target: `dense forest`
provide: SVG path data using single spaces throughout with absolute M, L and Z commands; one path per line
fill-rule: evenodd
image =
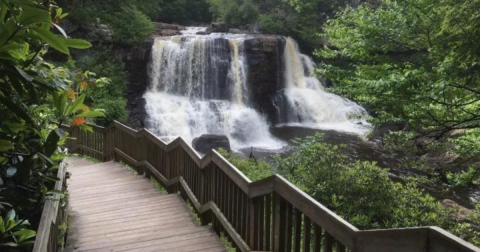
M 270 162 L 246 158 L 224 151 L 223 155 L 254 181 L 276 173 L 282 175 L 323 204 L 360 229 L 372 229 L 421 226 L 439 226 L 478 246 L 480 242 L 480 200 L 479 195 L 480 171 L 480 0 L 459 1 L 449 0 L 174 0 L 76 0 L 38 1 L 0 0 L 0 251 L 27 251 L 31 249 L 43 203 L 55 194 L 67 198 L 69 193 L 52 190 L 59 164 L 66 156 L 64 145 L 69 136 L 61 127 L 67 125 L 89 131 L 89 124 L 107 125 L 113 121 L 127 122 L 128 114 L 126 93 L 129 75 L 124 62 L 115 55 L 113 48 L 120 46 L 139 47 L 155 35 L 156 23 L 172 23 L 187 26 L 207 26 L 212 22 L 221 22 L 232 28 L 253 34 L 272 34 L 294 37 L 303 51 L 309 53 L 319 64 L 315 73 L 329 82 L 328 90 L 357 102 L 369 112 L 368 120 L 375 128 L 364 140 L 375 142 L 383 152 L 392 154 L 398 161 L 401 175 L 393 179 L 388 172 L 389 167 L 381 167 L 375 162 L 348 157 L 345 146 L 326 143 L 322 134 L 293 141 L 295 150 L 287 155 L 277 156 Z M 463 202 L 452 202 L 460 197 Z

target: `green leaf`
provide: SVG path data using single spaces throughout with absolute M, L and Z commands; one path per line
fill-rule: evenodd
M 55 26 L 53 27 L 56 27 L 65 38 L 67 39 L 68 37 L 66 33 L 63 29 L 64 28 L 62 28 L 58 25 L 54 23 L 51 24 Z
M 25 8 L 26 8 L 30 7 L 39 9 L 44 10 L 48 10 L 39 5 L 30 3 L 28 1 L 22 0 L 7 0 L 10 2 L 16 4 Z
M 66 39 L 60 36 L 58 36 L 54 34 L 48 30 L 37 27 L 32 27 L 34 28 L 29 28 L 32 30 L 44 41 L 55 49 L 65 54 L 69 55 L 70 53 L 68 47 L 66 43 Z
M 84 102 L 85 96 L 85 94 L 82 95 L 76 99 L 75 100 L 73 104 L 69 105 L 69 107 L 67 109 L 66 115 L 68 116 L 76 112 L 81 109 Z
M 33 121 L 29 114 L 23 109 L 18 105 L 16 104 L 11 100 L 4 97 L 0 97 L 0 102 L 4 104 L 7 108 L 14 112 L 17 116 L 32 124 L 33 124 Z
M 14 148 L 14 144 L 12 142 L 5 140 L 0 140 L 0 151 L 6 151 Z
M 8 39 L 13 39 L 14 35 L 14 34 L 18 28 L 17 25 L 17 24 L 13 18 L 9 18 L 6 22 L 6 23 L 1 26 L 0 33 L 0 46 L 2 46 L 6 43 Z
M 89 132 L 93 132 L 93 128 L 90 126 L 86 124 L 83 124 L 78 127 L 83 131 Z
M 0 215 L 0 234 L 3 233 L 5 233 L 6 228 L 5 225 L 3 218 L 2 219 Z
M 57 190 L 51 190 L 47 192 L 47 194 L 52 195 L 65 195 L 65 191 Z
M 5 18 L 6 14 L 8 10 L 8 7 L 2 2 L 0 2 L 0 22 L 4 22 L 3 21 Z
M 6 242 L 8 243 L 3 243 L 0 245 L 7 247 L 18 247 L 19 245 L 15 243 L 11 242 Z
M 49 12 L 45 10 L 37 8 L 29 7 L 24 7 L 24 8 L 22 12 L 17 21 L 24 26 L 37 23 L 50 23 L 51 21 L 51 17 Z
M 51 131 L 49 135 L 45 144 L 45 153 L 46 157 L 50 157 L 54 154 L 58 147 L 58 143 L 61 137 L 63 137 L 64 133 L 62 129 L 58 128 L 56 129 Z
M 18 243 L 21 243 L 26 240 L 32 238 L 36 236 L 36 232 L 32 230 L 26 229 L 12 233 L 14 234 L 12 235 L 19 237 L 18 239 Z
M 9 221 L 14 220 L 16 215 L 15 210 L 13 210 L 13 209 L 9 211 L 6 215 L 5 220 Z
M 66 41 L 68 47 L 79 49 L 87 49 L 93 46 L 92 45 L 90 42 L 84 40 L 76 39 L 67 39 L 67 43 Z
M 23 77 L 25 81 L 31 82 L 33 81 L 33 77 L 32 77 L 29 75 L 24 71 L 20 68 L 16 66 L 15 67 L 16 69 L 20 75 L 21 76 Z
M 23 47 L 23 45 L 19 44 L 8 44 L 2 47 L 0 47 L 0 52 L 2 52 L 6 51 L 22 49 Z
M 68 97 L 67 96 L 66 91 L 62 91 L 53 94 L 54 105 L 58 113 L 57 116 L 62 118 L 65 117 L 66 107 Z
M 83 117 L 88 118 L 99 117 L 104 116 L 104 113 L 100 111 L 87 111 L 89 112 L 85 112 L 75 116 L 75 118 L 79 118 Z

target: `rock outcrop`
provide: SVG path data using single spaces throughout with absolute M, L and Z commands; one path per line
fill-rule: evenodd
M 274 103 L 279 96 L 282 96 L 283 82 L 283 60 L 282 60 L 285 43 L 285 38 L 281 36 L 256 36 L 256 37 L 245 40 L 245 51 L 248 63 L 248 77 L 249 89 L 251 93 L 252 101 L 253 105 L 258 111 L 262 111 L 267 117 L 270 122 L 275 123 L 279 122 L 279 118 L 278 111 Z
M 180 25 L 163 23 L 157 22 L 153 22 L 153 23 L 155 27 L 155 33 L 156 35 L 165 36 L 170 36 L 181 35 L 181 31 L 186 29 L 185 28 L 185 27 Z
M 244 46 L 244 51 L 247 62 L 248 74 L 248 86 L 250 101 L 253 107 L 265 115 L 268 120 L 273 124 L 280 123 L 281 119 L 278 110 L 279 103 L 276 101 L 283 98 L 283 54 L 286 41 L 284 37 L 272 35 L 254 35 L 245 39 Z M 148 66 L 152 44 L 146 45 L 139 48 L 132 48 L 132 52 L 121 48 L 120 54 L 125 54 L 123 58 L 130 75 L 130 82 L 127 94 L 128 100 L 128 109 L 130 112 L 129 122 L 132 127 L 142 127 L 146 119 L 145 102 L 143 96 L 149 87 Z M 229 99 L 231 91 L 227 84 L 227 78 L 231 56 L 229 42 L 221 37 L 213 41 L 214 45 L 214 49 L 218 57 L 222 57 L 221 64 L 215 64 L 215 74 L 210 74 L 206 84 L 209 86 L 206 90 L 212 90 L 211 86 L 215 86 L 215 97 L 221 97 L 218 99 Z M 157 23 L 156 25 L 159 29 L 180 31 L 181 27 L 175 25 L 171 26 L 167 24 Z M 210 100 L 210 92 L 206 92 L 206 98 Z M 213 27 L 223 27 L 219 24 L 212 24 Z M 215 28 L 215 31 L 223 31 L 224 27 L 220 29 Z
M 114 45 L 113 49 L 115 56 L 120 59 L 125 63 L 125 67 L 129 74 L 128 85 L 126 95 L 128 101 L 127 104 L 127 109 L 129 112 L 129 116 L 128 121 L 129 125 L 135 128 L 143 128 L 145 125 L 145 120 L 147 116 L 145 108 L 146 100 L 142 97 L 147 90 L 149 84 L 148 69 L 148 65 L 151 55 L 151 50 L 153 43 L 153 39 L 139 46 Z
M 113 41 L 113 31 L 108 25 L 104 24 L 89 24 L 85 25 L 81 25 L 79 29 L 83 31 L 84 31 L 85 36 L 86 40 L 87 40 L 92 43 L 102 42 L 106 42 L 108 43 Z
M 230 143 L 228 137 L 224 135 L 203 135 L 199 137 L 194 139 L 192 143 L 193 148 L 199 152 L 200 153 L 205 154 L 209 152 L 213 149 L 217 150 L 221 148 L 230 151 Z
M 219 33 L 225 33 L 229 32 L 229 29 L 227 24 L 222 22 L 213 22 L 209 27 L 207 30 L 208 32 Z

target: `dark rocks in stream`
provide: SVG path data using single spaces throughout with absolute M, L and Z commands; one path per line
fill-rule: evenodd
M 229 28 L 227 24 L 223 22 L 214 22 L 208 27 L 207 31 L 209 32 L 218 33 L 225 33 L 229 32 Z
M 209 152 L 214 149 L 216 150 L 220 149 L 224 149 L 228 151 L 230 151 L 230 143 L 228 137 L 224 135 L 212 135 L 206 134 L 194 139 L 192 143 L 193 148 L 202 154 L 205 154 Z
M 155 29 L 155 34 L 161 36 L 170 36 L 181 35 L 181 31 L 187 29 L 183 26 L 174 24 L 170 24 L 158 22 L 153 22 Z

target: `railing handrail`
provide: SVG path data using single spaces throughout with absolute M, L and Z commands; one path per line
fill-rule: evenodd
M 332 236 L 348 248 L 355 252 L 378 251 L 447 251 L 480 252 L 480 249 L 469 243 L 438 227 L 428 227 L 378 230 L 360 230 L 340 217 L 294 185 L 280 175 L 274 175 L 260 181 L 253 182 L 222 156 L 214 150 L 202 157 L 180 137 L 167 144 L 148 130 L 144 129 L 136 130 L 115 121 L 110 128 L 97 128 L 105 133 L 110 129 L 119 130 L 137 139 L 146 138 L 167 153 L 177 149 L 181 148 L 201 170 L 205 169 L 214 164 L 220 169 L 251 199 L 276 193 L 306 216 L 314 223 L 319 225 Z M 190 189 L 190 185 L 180 176 L 168 179 L 154 168 L 145 158 L 135 159 L 114 146 L 110 151 L 116 155 L 128 160 L 137 167 L 145 167 L 167 186 L 179 183 L 183 188 L 196 209 L 200 214 L 211 210 L 217 217 L 222 225 L 229 226 L 228 222 L 214 202 L 210 201 L 202 205 Z M 242 252 L 251 250 L 232 227 L 224 227 Z M 106 156 L 111 156 L 111 153 L 102 153 Z M 403 239 L 398 237 L 398 233 L 403 235 Z
M 36 236 L 32 252 L 51 252 L 48 248 L 52 246 L 56 248 L 56 244 L 48 244 L 52 241 L 51 237 L 53 236 L 52 232 L 54 228 L 58 228 L 59 223 L 56 223 L 58 219 L 58 215 L 61 214 L 60 209 L 60 195 L 54 194 L 51 199 L 47 199 L 44 206 Z M 64 160 L 59 166 L 57 176 L 59 179 L 55 184 L 54 189 L 58 191 L 63 191 L 66 181 L 65 182 L 66 170 L 66 163 Z M 57 241 L 56 236 L 54 241 Z M 53 232 L 55 234 L 57 232 Z

